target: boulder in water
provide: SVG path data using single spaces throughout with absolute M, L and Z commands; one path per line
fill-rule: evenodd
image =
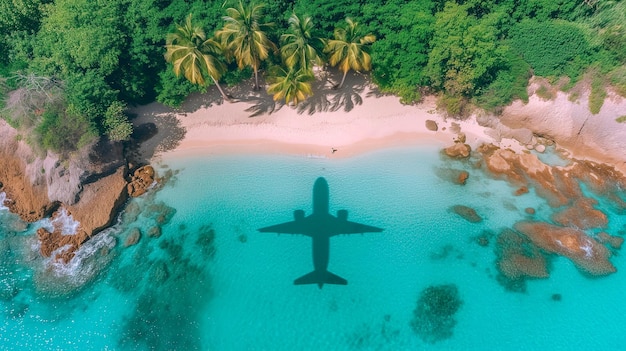
M 453 212 L 464 218 L 466 220 L 472 223 L 477 223 L 482 221 L 482 217 L 480 217 L 474 209 L 470 207 L 462 205 L 456 205 L 451 208 Z

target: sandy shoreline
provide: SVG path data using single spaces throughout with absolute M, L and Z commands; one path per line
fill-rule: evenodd
M 420 104 L 411 106 L 401 104 L 398 97 L 382 95 L 361 76 L 355 75 L 343 90 L 335 91 L 329 88 L 320 89 L 313 98 L 297 107 L 291 107 L 275 102 L 264 92 L 240 92 L 248 95 L 245 100 L 234 103 L 222 103 L 211 89 L 209 93 L 191 96 L 179 111 L 169 110 L 158 103 L 142 106 L 133 111 L 138 117 L 133 121 L 137 125 L 154 122 L 159 130 L 157 137 L 149 140 L 142 145 L 142 155 L 147 160 L 166 159 L 185 155 L 239 153 L 269 153 L 299 155 L 309 157 L 339 158 L 348 157 L 383 148 L 408 145 L 431 144 L 446 146 L 453 144 L 459 130 L 467 135 L 466 142 L 474 148 L 484 142 L 495 142 L 475 120 L 460 121 L 446 118 L 436 112 L 435 97 L 428 97 Z M 512 140 L 502 140 L 499 144 L 519 151 L 524 147 Z M 431 131 L 426 126 L 426 120 L 436 121 L 439 131 Z

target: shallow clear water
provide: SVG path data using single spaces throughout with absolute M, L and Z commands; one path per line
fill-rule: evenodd
M 526 293 L 509 292 L 496 281 L 494 243 L 480 247 L 474 238 L 486 232 L 495 233 L 526 217 L 524 207 L 536 208 L 536 219 L 549 218 L 552 208 L 532 193 L 518 197 L 504 181 L 489 179 L 466 163 L 439 158 L 438 148 L 421 146 L 383 150 L 348 159 L 334 160 L 272 155 L 191 157 L 167 161 L 167 167 L 180 171 L 156 194 L 136 201 L 141 214 L 122 218 L 116 229 L 102 234 L 85 251 L 85 267 L 68 269 L 62 279 L 49 279 L 48 263 L 37 258 L 32 235 L 36 224 L 24 229 L 6 210 L 0 211 L 1 232 L 0 305 L 0 350 L 69 350 L 403 350 L 407 349 L 460 350 L 518 350 L 623 349 L 626 312 L 624 258 L 619 254 L 611 259 L 620 272 L 600 279 L 584 276 L 567 258 L 554 258 L 549 279 L 527 281 Z M 310 238 L 299 235 L 280 235 L 256 232 L 258 228 L 293 220 L 293 211 L 300 208 L 310 214 L 313 182 L 323 175 L 330 187 L 330 213 L 346 208 L 350 220 L 383 228 L 384 232 L 331 237 L 329 271 L 349 280 L 346 286 L 293 285 L 293 280 L 313 270 Z M 410 326 L 421 291 L 432 285 L 456 284 L 462 302 L 451 337 L 432 344 L 424 342 Z M 485 221 L 471 224 L 450 211 L 451 205 L 471 205 Z M 626 223 L 617 209 L 600 201 L 611 222 L 607 232 L 618 233 Z M 471 174 L 465 187 L 449 181 L 449 169 L 467 169 Z M 131 227 L 143 230 L 139 244 L 125 248 L 124 241 Z M 146 232 L 165 217 L 161 237 L 150 237 Z M 81 290 L 74 288 L 94 276 Z M 553 301 L 553 294 L 561 294 L 561 301 Z

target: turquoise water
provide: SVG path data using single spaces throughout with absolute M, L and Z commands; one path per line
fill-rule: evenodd
M 532 193 L 513 197 L 514 190 L 504 181 L 490 179 L 467 163 L 442 159 L 437 148 L 424 146 L 383 150 L 347 159 L 334 160 L 275 155 L 188 157 L 168 161 L 158 172 L 177 171 L 162 190 L 135 201 L 116 227 L 99 235 L 81 249 L 82 265 L 56 266 L 37 257 L 33 233 L 38 224 L 26 227 L 5 210 L 0 210 L 1 231 L 0 306 L 0 350 L 493 350 L 516 350 L 625 349 L 626 279 L 622 271 L 626 264 L 619 252 L 612 260 L 619 273 L 596 279 L 582 274 L 567 258 L 552 259 L 550 279 L 527 280 L 525 292 L 511 292 L 498 283 L 493 240 L 486 246 L 477 245 L 476 236 L 498 232 L 527 217 L 525 207 L 537 209 L 536 219 L 548 219 L 553 209 Z M 292 220 L 296 208 L 310 213 L 313 182 L 323 175 L 330 187 L 330 213 L 347 208 L 350 220 L 383 228 L 383 233 L 332 237 L 328 270 L 348 280 L 348 286 L 293 285 L 293 280 L 313 270 L 310 237 L 259 233 L 255 229 Z M 420 293 L 430 286 L 454 284 L 463 303 L 456 313 L 451 337 L 432 343 L 425 342 L 410 326 Z M 615 234 L 624 229 L 626 221 L 610 203 L 600 202 L 610 219 L 608 233 Z M 450 211 L 450 207 L 459 204 L 473 207 L 485 221 L 471 224 Z M 467 169 L 471 175 L 464 187 L 450 181 L 449 169 Z M 130 228 L 140 228 L 143 236 L 137 245 L 124 247 Z M 150 237 L 147 232 L 161 221 L 161 237 Z

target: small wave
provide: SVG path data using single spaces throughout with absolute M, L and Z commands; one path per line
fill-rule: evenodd
M 57 214 L 54 219 L 45 219 L 41 221 L 41 226 L 50 232 L 52 232 L 56 229 L 60 229 L 62 235 L 73 235 L 77 233 L 80 222 L 74 220 L 72 215 L 68 213 L 65 208 L 61 208 L 61 209 Z
M 106 267 L 112 258 L 111 254 L 104 253 L 104 250 L 112 250 L 116 245 L 115 230 L 105 230 L 84 243 L 75 253 L 71 260 L 66 263 L 55 259 L 56 255 L 62 253 L 70 248 L 70 245 L 66 245 L 54 251 L 49 258 L 45 258 L 42 265 L 39 269 L 41 274 L 37 277 L 40 290 L 54 295 L 70 293 L 79 289 L 94 278 L 100 272 Z
M 6 201 L 6 193 L 2 192 L 0 192 L 0 210 L 8 210 L 8 207 L 4 206 L 4 202 Z
M 327 159 L 327 157 L 326 155 L 312 154 L 307 154 L 306 157 L 310 159 Z

